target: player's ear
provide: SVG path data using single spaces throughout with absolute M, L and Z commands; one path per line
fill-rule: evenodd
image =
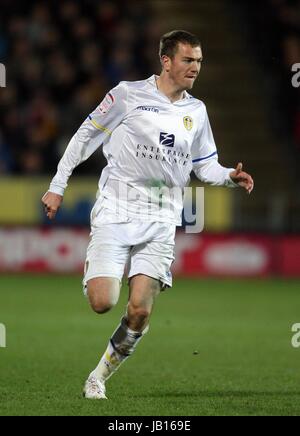
M 163 69 L 167 72 L 171 71 L 170 70 L 170 63 L 171 59 L 166 55 L 163 55 L 161 58 L 161 62 Z

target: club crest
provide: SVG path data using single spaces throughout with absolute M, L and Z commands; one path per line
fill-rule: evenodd
M 189 131 L 192 129 L 193 125 L 193 121 L 191 117 L 187 116 L 186 115 L 183 119 L 184 124 L 185 128 Z

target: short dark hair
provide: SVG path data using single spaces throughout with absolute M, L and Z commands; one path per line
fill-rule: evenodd
M 159 51 L 159 56 L 160 58 L 165 55 L 171 58 L 173 58 L 176 53 L 179 43 L 188 44 L 193 47 L 201 46 L 201 42 L 197 36 L 189 32 L 182 30 L 174 30 L 163 35 L 160 40 Z

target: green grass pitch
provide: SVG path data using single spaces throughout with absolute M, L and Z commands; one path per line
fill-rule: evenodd
M 117 416 L 136 415 L 172 416 L 231 415 L 300 415 L 300 348 L 293 348 L 291 344 L 293 323 L 300 322 L 300 282 L 275 280 L 212 280 L 176 279 L 172 290 L 165 291 L 157 300 L 149 332 L 138 347 L 136 352 L 107 383 L 108 401 L 89 401 L 82 398 L 82 387 L 88 372 L 94 368 L 123 312 L 127 301 L 127 286 L 123 287 L 121 298 L 117 306 L 109 313 L 100 316 L 93 313 L 81 292 L 81 277 L 39 276 L 0 276 L 0 323 L 5 324 L 7 331 L 7 348 L 0 348 L 0 415 L 104 415 Z

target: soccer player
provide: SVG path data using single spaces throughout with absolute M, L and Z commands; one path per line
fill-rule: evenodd
M 181 225 L 182 197 L 170 194 L 165 202 L 159 201 L 151 193 L 154 187 L 164 190 L 175 188 L 182 190 L 190 182 L 190 172 L 194 172 L 201 181 L 213 185 L 244 188 L 250 195 L 254 185 L 251 176 L 242 170 L 242 163 L 235 168 L 225 168 L 218 163 L 218 156 L 205 105 L 188 93 L 199 74 L 203 57 L 199 38 L 185 31 L 173 31 L 161 37 L 159 53 L 162 67 L 161 75 L 134 82 L 122 82 L 110 91 L 99 106 L 87 118 L 73 137 L 59 163 L 57 172 L 42 200 L 48 218 L 53 220 L 62 202 L 64 191 L 74 168 L 87 159 L 102 144 L 107 163 L 101 174 L 97 199 L 91 213 L 91 237 L 87 252 L 83 284 L 92 309 L 99 314 L 109 311 L 118 301 L 121 281 L 126 267 L 129 287 L 129 298 L 126 312 L 110 339 L 106 350 L 96 368 L 91 372 L 84 386 L 84 396 L 89 399 L 106 399 L 105 382 L 134 351 L 138 343 L 148 330 L 149 321 L 155 300 L 162 290 L 172 285 L 171 265 L 174 259 L 174 242 L 176 226 Z

